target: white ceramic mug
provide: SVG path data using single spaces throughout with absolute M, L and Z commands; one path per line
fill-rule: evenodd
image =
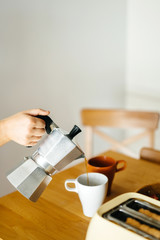
M 90 217 L 92 217 L 96 212 L 101 205 L 103 203 L 107 193 L 108 185 L 108 178 L 104 175 L 100 173 L 88 173 L 89 183 L 89 185 L 88 186 L 87 179 L 87 174 L 83 174 L 81 175 L 76 179 L 69 179 L 65 181 L 65 186 L 66 190 L 71 191 L 69 192 L 74 192 L 78 193 L 82 206 L 84 215 Z M 69 188 L 68 183 L 74 183 L 75 185 L 75 187 L 70 187 Z

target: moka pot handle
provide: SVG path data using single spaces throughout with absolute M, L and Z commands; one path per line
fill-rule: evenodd
M 36 118 L 39 118 L 45 121 L 46 124 L 45 129 L 48 135 L 54 128 L 58 128 L 58 127 L 49 116 L 37 115 Z

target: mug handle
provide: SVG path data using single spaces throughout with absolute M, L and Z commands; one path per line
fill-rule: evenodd
M 67 191 L 74 192 L 78 193 L 76 185 L 76 179 L 67 179 L 65 182 L 65 187 Z M 68 186 L 68 183 L 72 183 L 75 184 L 75 187 L 72 188 Z
M 126 161 L 124 160 L 117 160 L 116 163 L 116 172 L 118 172 L 125 169 L 127 165 Z M 118 168 L 118 164 L 120 163 L 123 163 L 124 165 L 122 167 Z

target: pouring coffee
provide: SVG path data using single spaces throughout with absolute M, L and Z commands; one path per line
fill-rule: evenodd
M 36 151 L 30 156 L 25 158 L 24 161 L 9 174 L 7 176 L 8 179 L 13 186 L 23 195 L 31 201 L 36 202 L 39 198 L 52 179 L 51 175 L 53 175 L 62 169 L 73 161 L 80 158 L 84 158 L 84 154 L 80 147 L 72 140 L 76 135 L 82 131 L 76 124 L 71 131 L 67 134 L 63 132 L 63 130 L 58 127 L 49 116 L 37 116 L 45 121 L 46 125 L 46 131 L 48 134 L 42 142 Z

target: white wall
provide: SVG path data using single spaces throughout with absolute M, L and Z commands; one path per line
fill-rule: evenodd
M 135 109 L 151 111 L 156 111 L 160 112 L 160 30 L 160 0 L 127 0 L 127 34 L 126 67 L 126 107 L 130 109 Z M 160 149 L 160 129 L 156 133 L 155 144 L 155 148 Z M 136 150 L 137 145 L 132 147 Z
M 58 125 L 69 131 L 75 123 L 81 126 L 80 119 L 80 110 L 84 107 L 124 107 L 125 75 L 125 42 L 126 20 L 126 0 L 66 0 L 4 0 L 0 0 L 0 81 L 1 85 L 0 104 L 0 119 L 4 118 L 19 111 L 31 108 L 39 107 L 51 110 L 51 116 Z M 0 196 L 4 195 L 13 190 L 12 186 L 7 182 L 5 175 L 9 170 L 22 160 L 24 156 L 31 154 L 33 150 L 29 150 L 15 143 L 9 143 L 0 148 Z M 78 139 L 83 149 L 83 132 Z
M 159 65 L 160 61 L 160 30 L 159 32 L 160 24 L 160 0 L 128 0 L 127 21 L 127 54 L 126 77 L 127 82 L 126 88 L 129 93 L 134 93 L 154 98 L 160 98 L 160 69 Z

